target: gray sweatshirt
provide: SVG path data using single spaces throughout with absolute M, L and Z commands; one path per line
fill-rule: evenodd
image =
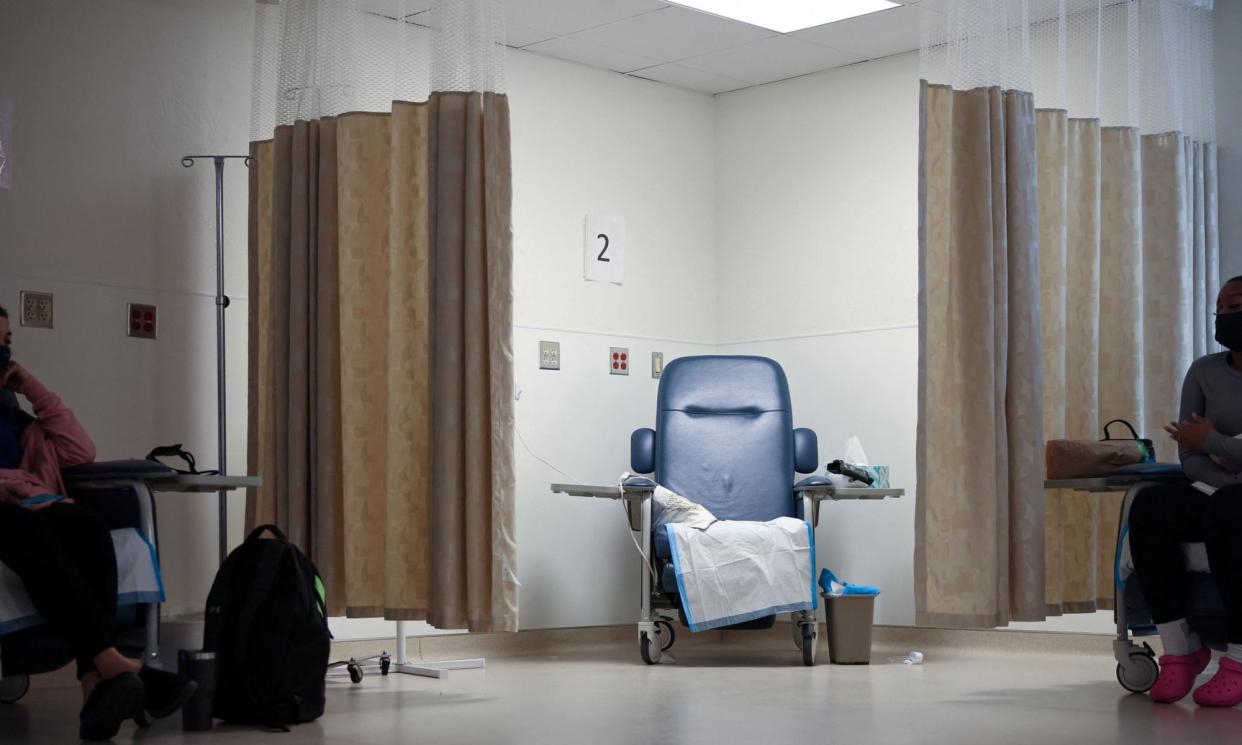
M 1187 373 L 1182 392 L 1180 421 L 1188 421 L 1196 413 L 1212 421 L 1217 431 L 1209 435 L 1205 445 L 1206 453 L 1191 453 L 1181 448 L 1180 455 L 1185 473 L 1193 480 L 1203 482 L 1216 487 L 1242 483 L 1242 474 L 1232 473 L 1214 462 L 1210 456 L 1214 456 L 1238 468 L 1242 468 L 1242 439 L 1235 439 L 1236 435 L 1242 434 L 1242 373 L 1230 366 L 1227 352 L 1205 356 L 1195 361 Z

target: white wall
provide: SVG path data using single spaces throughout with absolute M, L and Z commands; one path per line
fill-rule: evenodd
M 96 439 L 101 458 L 142 457 L 154 445 L 182 441 L 208 468 L 216 462 L 214 182 L 210 164 L 183 170 L 178 161 L 186 153 L 245 152 L 249 119 L 252 4 L 251 0 L 89 2 L 0 0 L 0 96 L 15 100 L 12 190 L 0 192 L 0 303 L 16 312 L 20 290 L 51 291 L 55 299 L 55 330 L 14 329 L 15 357 L 64 397 Z M 215 569 L 215 495 L 167 495 L 158 497 L 162 554 L 171 610 L 200 608 Z M 230 315 L 230 462 L 245 463 L 246 281 L 246 181 L 243 169 L 233 164 L 226 185 L 228 291 L 235 300 Z M 160 308 L 160 335 L 154 343 L 125 337 L 126 302 L 155 302 Z M 233 540 L 240 538 L 243 497 L 233 499 Z
M 906 54 L 717 97 L 718 328 L 721 353 L 763 354 L 780 361 L 790 378 L 796 426 L 813 427 L 819 434 L 821 462 L 842 456 L 846 438 L 858 435 L 871 462 L 891 466 L 893 485 L 907 488 L 907 498 L 876 503 L 839 503 L 825 506 L 817 535 L 819 562 L 847 580 L 881 586 L 876 618 L 878 623 L 911 624 L 914 618 L 912 586 L 917 354 L 917 199 L 918 55 Z
M 653 424 L 658 381 L 650 378 L 650 352 L 662 351 L 666 359 L 714 351 L 716 302 L 713 101 L 707 96 L 516 51 L 508 57 L 514 167 L 515 336 L 516 376 L 521 396 L 517 402 L 518 550 L 521 627 L 528 628 L 626 623 L 635 621 L 639 561 L 619 503 L 552 495 L 547 487 L 554 481 L 609 483 L 628 467 L 630 431 Z M 582 281 L 583 217 L 589 213 L 621 215 L 627 219 L 626 277 L 622 286 Z M 555 372 L 538 370 L 538 341 L 560 341 L 562 370 Z M 610 346 L 628 347 L 635 365 L 629 377 L 611 376 L 607 364 Z
M 1215 50 L 1218 157 L 1218 182 L 1222 265 L 1221 269 L 1222 279 L 1242 275 L 1242 75 L 1237 74 L 1242 68 L 1242 45 L 1237 44 L 1242 35 L 1242 0 L 1215 0 Z

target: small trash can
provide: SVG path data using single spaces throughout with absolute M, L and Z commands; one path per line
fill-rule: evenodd
M 826 611 L 830 663 L 834 664 L 851 665 L 869 664 L 871 656 L 873 615 L 876 595 L 832 595 L 822 594 Z

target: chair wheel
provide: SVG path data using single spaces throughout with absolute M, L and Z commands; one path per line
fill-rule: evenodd
M 805 666 L 814 666 L 816 653 L 817 641 L 817 625 L 809 623 L 801 625 L 802 631 L 800 648 L 802 652 L 803 662 Z
M 15 675 L 0 679 L 0 704 L 13 704 L 19 701 L 28 692 L 30 685 L 30 680 L 28 675 Z
M 646 632 L 642 632 L 640 639 L 640 653 L 641 657 L 646 664 L 651 665 L 658 664 L 661 656 L 659 648 L 653 644 Z
M 364 677 L 364 673 L 361 667 L 357 664 L 351 662 L 347 667 L 347 668 L 351 681 L 356 684 L 361 683 Z
M 1159 673 L 1159 665 L 1152 655 L 1145 652 L 1131 652 L 1128 663 L 1118 663 L 1116 670 L 1117 680 L 1123 688 L 1133 693 L 1141 694 L 1150 690 L 1156 683 Z
M 656 621 L 656 625 L 660 630 L 657 635 L 662 639 L 661 647 L 661 651 L 666 651 L 672 647 L 676 639 L 676 633 L 672 624 L 667 621 Z
M 381 675 L 388 675 L 391 665 L 391 657 L 385 653 L 380 659 Z

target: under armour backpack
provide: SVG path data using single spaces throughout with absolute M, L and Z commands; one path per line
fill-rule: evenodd
M 241 546 L 232 551 L 218 571 L 207 599 L 203 649 L 216 653 L 217 681 L 213 715 L 228 722 L 275 727 L 311 721 L 324 714 L 325 684 L 331 637 L 327 623 L 323 583 L 313 563 L 273 525 L 258 526 Z M 276 536 L 273 540 L 260 537 L 265 530 Z

